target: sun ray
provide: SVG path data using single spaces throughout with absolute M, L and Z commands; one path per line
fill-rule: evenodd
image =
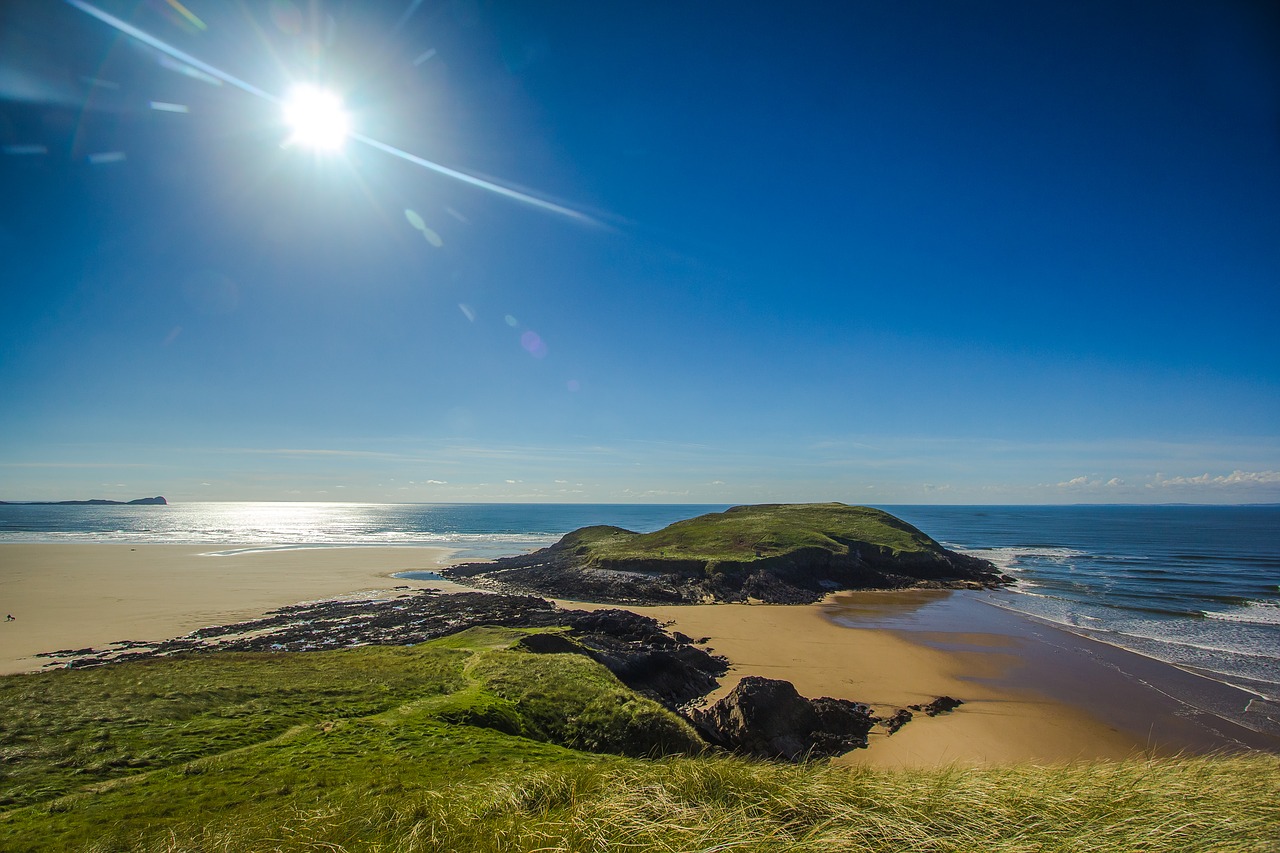
M 68 4 L 139 41 L 214 77 L 249 93 L 274 103 L 279 103 L 280 99 L 253 85 L 198 59 L 121 19 L 82 0 L 65 0 Z
M 596 219 L 574 209 L 435 162 L 359 133 L 349 132 L 345 136 L 388 154 L 467 184 L 546 211 L 558 214 L 585 224 L 601 225 Z M 129 23 L 82 0 L 64 0 L 70 5 L 127 35 L 213 77 L 272 103 L 282 105 L 283 99 L 198 59 Z

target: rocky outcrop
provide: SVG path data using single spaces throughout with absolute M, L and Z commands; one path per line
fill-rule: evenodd
M 654 618 L 623 610 L 565 610 L 542 598 L 473 592 L 447 594 L 406 588 L 401 596 L 381 600 L 327 601 L 285 607 L 259 619 L 203 629 L 159 644 L 125 640 L 100 648 L 66 649 L 41 655 L 54 661 L 51 665 L 82 668 L 181 654 L 241 651 L 301 652 L 369 645 L 411 645 L 481 626 L 547 629 L 522 636 L 516 646 L 532 654 L 580 654 L 601 663 L 628 687 L 689 718 L 708 743 L 743 755 L 791 761 L 808 760 L 838 755 L 867 745 L 867 733 L 877 724 L 890 734 L 912 719 L 912 712 L 903 708 L 886 718 L 875 717 L 867 705 L 842 699 L 802 697 L 788 681 L 746 676 L 727 696 L 707 708 L 690 710 L 690 704 L 714 690 L 729 664 L 680 632 L 669 632 Z M 945 696 L 911 708 L 931 716 L 951 710 L 962 702 Z
M 810 699 L 800 696 L 791 682 L 750 676 L 744 678 L 729 694 L 709 707 L 691 712 L 691 720 L 708 741 L 735 752 L 756 757 L 796 761 L 835 756 L 867 745 L 867 734 L 875 721 L 868 706 L 846 700 L 828 698 Z
M 881 717 L 876 720 L 877 725 L 881 726 L 887 734 L 891 735 L 897 731 L 914 718 L 912 711 L 907 709 L 897 709 L 894 713 L 886 717 Z
M 440 594 L 427 589 L 397 597 L 375 601 L 328 601 L 286 607 L 258 619 L 229 625 L 204 628 L 189 635 L 155 644 L 124 640 L 101 649 L 67 649 L 40 655 L 57 660 L 58 665 L 80 668 L 182 653 L 222 651 L 310 651 L 366 645 L 411 645 L 479 626 L 567 629 L 562 633 L 540 633 L 523 638 L 520 644 L 532 653 L 583 653 L 610 669 L 625 685 L 674 709 L 713 690 L 728 663 L 697 646 L 685 635 L 667 633 L 656 619 L 621 610 L 563 610 L 538 597 L 468 593 Z
M 948 713 L 963 704 L 963 701 L 949 696 L 940 696 L 928 703 L 909 705 L 908 708 L 914 711 L 923 712 L 926 716 L 933 717 L 944 713 Z
M 566 611 L 564 623 L 571 627 L 567 635 L 532 635 L 522 639 L 521 645 L 528 650 L 543 653 L 571 653 L 584 654 L 606 667 L 626 685 L 674 710 L 718 687 L 717 678 L 727 672 L 727 662 L 698 647 L 687 636 L 665 632 L 654 619 L 622 610 L 603 610 L 594 612 Z
M 709 601 L 740 602 L 752 599 L 770 603 L 799 604 L 816 602 L 833 591 L 855 589 L 936 588 L 990 588 L 1011 581 L 986 560 L 942 549 L 938 552 L 898 554 L 872 546 L 851 549 L 849 554 L 836 554 L 820 548 L 798 549 L 783 555 L 740 562 L 681 560 L 636 560 L 592 561 L 573 549 L 556 545 L 528 554 L 498 559 L 491 562 L 462 564 L 441 571 L 446 577 L 476 586 L 576 600 L 632 605 L 700 603 Z

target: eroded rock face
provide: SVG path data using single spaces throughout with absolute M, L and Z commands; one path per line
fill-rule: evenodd
M 867 734 L 873 724 L 873 717 L 868 706 L 846 700 L 823 698 L 813 700 L 800 696 L 790 682 L 749 675 L 726 696 L 708 708 L 693 711 L 690 718 L 708 741 L 738 753 L 757 757 L 796 761 L 835 756 L 867 745 Z

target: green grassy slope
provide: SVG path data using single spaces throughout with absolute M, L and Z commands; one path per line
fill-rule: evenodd
M 716 561 L 747 561 L 775 556 L 802 548 L 819 548 L 837 554 L 847 554 L 851 544 L 864 544 L 881 547 L 895 554 L 942 551 L 941 546 L 921 531 L 885 512 L 871 508 L 834 503 L 742 506 L 681 521 L 653 533 L 636 534 L 609 527 L 586 528 L 576 543 L 594 558 L 648 560 L 670 558 Z
M 896 773 L 813 765 L 796 767 L 720 757 L 627 758 L 568 747 L 616 748 L 634 755 L 689 745 L 682 721 L 627 690 L 591 661 L 574 655 L 534 655 L 510 648 L 520 630 L 477 629 L 420 646 L 274 655 L 212 655 L 0 679 L 0 850 L 329 851 L 434 851 L 757 850 L 761 851 L 1272 850 L 1280 820 L 1280 759 L 1274 756 Z
M 607 669 L 579 655 L 537 655 L 510 648 L 528 629 L 477 628 L 415 647 L 378 646 L 303 654 L 226 653 L 144 661 L 104 667 L 0 678 L 0 809 L 48 802 L 61 795 L 214 756 L 224 756 L 270 743 L 279 747 L 306 739 L 316 726 L 327 732 L 352 725 L 409 718 L 485 728 L 577 748 L 640 755 L 702 748 L 686 721 L 624 687 Z

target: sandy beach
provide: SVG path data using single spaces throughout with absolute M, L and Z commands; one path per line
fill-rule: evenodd
M 1067 633 L 982 602 L 983 593 L 904 589 L 900 591 L 838 593 L 822 603 L 808 606 L 748 605 L 637 608 L 708 644 L 734 664 L 715 697 L 727 692 L 743 675 L 790 679 L 803 696 L 827 696 L 865 702 L 881 713 L 946 695 L 965 701 L 956 711 L 931 718 L 920 714 L 891 737 L 873 732 L 870 747 L 837 759 L 838 763 L 887 767 L 1061 762 L 1256 749 L 1280 751 L 1280 739 L 1243 728 L 1204 711 L 1187 699 L 1211 694 L 1214 701 L 1248 704 L 1250 694 L 1129 652 Z
M 0 543 L 0 611 L 16 620 L 0 623 L 0 674 L 38 670 L 49 661 L 32 656 L 40 652 L 101 646 L 121 640 L 158 641 L 184 635 L 199 628 L 245 620 L 293 603 L 391 589 L 396 586 L 458 588 L 448 582 L 401 580 L 389 576 L 397 571 L 432 570 L 448 563 L 451 550 L 427 547 L 334 547 L 247 550 L 233 545 L 101 544 L 68 545 Z
M 1197 714 L 1176 697 L 1205 687 L 1175 668 L 1046 627 L 981 602 L 982 593 L 903 591 L 838 594 L 815 606 L 728 604 L 628 608 L 656 617 L 727 657 L 733 666 L 713 700 L 749 674 L 790 680 L 802 695 L 835 697 L 868 703 L 883 713 L 948 694 L 966 703 L 953 712 L 931 718 L 921 715 L 891 737 L 873 732 L 871 745 L 837 761 L 885 767 L 1088 760 L 1249 747 L 1280 750 L 1280 742 Z M 17 617 L 0 625 L 0 674 L 34 671 L 50 662 L 36 653 L 107 645 L 122 640 L 158 642 L 205 627 L 242 621 L 286 605 L 329 598 L 387 594 L 401 588 L 464 589 L 448 582 L 392 579 L 392 572 L 436 570 L 451 561 L 448 549 L 418 547 L 353 547 L 244 549 L 233 546 L 0 544 L 0 610 Z M 566 607 L 604 607 L 560 601 Z
M 823 606 L 716 605 L 687 608 L 635 608 L 674 623 L 674 627 L 696 638 L 710 637 L 708 644 L 735 664 L 717 695 L 727 692 L 742 676 L 757 675 L 790 680 L 802 695 L 840 698 L 869 703 L 881 714 L 946 695 L 962 699 L 966 704 L 950 713 L 931 718 L 921 714 L 891 737 L 873 732 L 871 746 L 837 760 L 842 763 L 887 767 L 1018 762 L 1059 762 L 1094 758 L 1121 759 L 1141 752 L 1145 744 L 1077 707 L 1029 691 L 991 684 L 1016 664 L 1009 638 L 994 634 L 969 634 L 958 637 L 975 648 L 970 651 L 948 651 L 917 643 L 889 630 L 848 628 L 829 620 Z

